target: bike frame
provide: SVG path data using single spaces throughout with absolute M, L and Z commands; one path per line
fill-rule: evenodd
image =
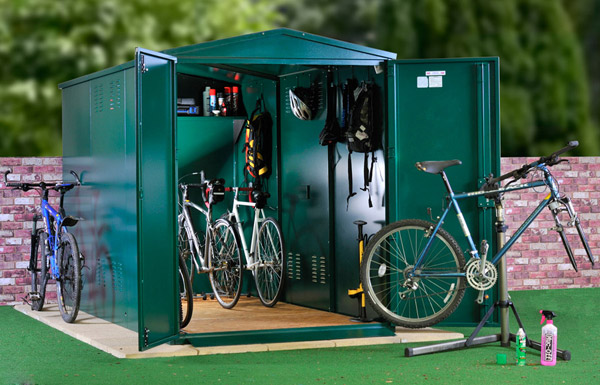
M 258 209 L 255 202 L 246 202 L 238 200 L 238 195 L 240 191 L 250 191 L 253 189 L 251 188 L 232 187 L 227 189 L 234 192 L 233 208 L 231 214 L 229 214 L 235 218 L 235 225 L 240 235 L 243 250 L 246 261 L 246 269 L 251 270 L 259 263 L 254 257 L 254 250 L 257 242 L 259 226 L 266 218 L 263 209 Z M 250 248 L 249 250 L 243 231 L 243 223 L 240 219 L 239 210 L 237 209 L 241 206 L 252 207 L 254 211 L 254 216 Z
M 60 241 L 61 237 L 59 234 L 63 231 L 68 232 L 67 228 L 62 225 L 65 217 L 64 211 L 62 208 L 63 204 L 64 194 L 61 194 L 60 201 L 60 207 L 59 211 L 55 210 L 48 202 L 48 190 L 44 190 L 42 198 L 41 207 L 42 217 L 48 238 L 48 245 L 50 249 L 50 253 L 49 257 L 50 261 L 50 272 L 53 279 L 60 279 L 60 271 L 57 260 L 57 253 L 60 246 Z M 50 217 L 54 219 L 56 227 L 55 232 L 51 227 Z M 43 245 L 44 251 L 46 246 L 47 245 Z
M 425 272 L 415 273 L 419 269 L 427 254 L 437 232 L 438 232 L 451 209 L 455 211 L 460 225 L 468 243 L 472 257 L 477 259 L 481 259 L 459 205 L 458 200 L 477 197 L 484 195 L 495 194 L 538 187 L 543 186 L 549 186 L 550 192 L 539 204 L 536 208 L 491 260 L 492 264 L 497 265 L 500 260 L 541 212 L 552 202 L 559 199 L 558 184 L 547 168 L 543 163 L 536 167 L 544 173 L 544 179 L 506 187 L 488 191 L 478 191 L 454 194 L 444 171 L 441 174 L 449 194 L 447 198 L 449 203 L 442 214 L 433 230 L 425 247 L 419 256 L 409 276 L 417 278 L 422 277 L 464 277 L 467 275 L 463 272 L 451 273 L 429 273 Z
M 207 257 L 207 249 L 206 244 L 203 250 L 201 250 L 191 218 L 190 212 L 190 208 L 194 209 L 203 214 L 206 219 L 206 239 L 208 239 L 209 232 L 212 231 L 211 221 L 212 217 L 212 208 L 204 209 L 200 206 L 190 201 L 187 196 L 187 187 L 185 187 L 183 195 L 183 209 L 180 215 L 179 224 L 181 228 L 182 218 L 184 218 L 190 229 L 184 228 L 183 230 L 187 232 L 188 239 L 191 239 L 197 256 L 200 261 L 200 265 L 194 256 L 192 254 L 192 261 L 193 261 L 197 271 L 202 273 L 207 272 L 211 269 L 206 265 Z

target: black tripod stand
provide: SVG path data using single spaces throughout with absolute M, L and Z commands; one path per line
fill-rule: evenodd
M 461 340 L 405 349 L 405 356 L 409 357 L 431 353 L 435 353 L 458 349 L 462 349 L 483 344 L 500 341 L 502 347 L 510 347 L 510 341 L 516 342 L 516 335 L 509 332 L 509 316 L 508 309 L 511 308 L 520 328 L 525 329 L 522 323 L 514 305 L 509 299 L 508 293 L 506 271 L 506 259 L 502 258 L 498 265 L 499 269 L 499 300 L 489 310 L 473 332 L 469 338 Z M 504 211 L 501 200 L 497 199 L 495 207 L 496 209 L 496 227 L 498 248 L 500 249 L 504 246 L 506 228 L 504 217 Z M 487 336 L 476 336 L 496 309 L 500 312 L 501 333 Z M 566 361 L 571 359 L 570 351 L 566 350 L 557 349 L 557 356 Z M 537 351 L 541 351 L 542 347 L 540 343 L 527 338 L 527 346 Z

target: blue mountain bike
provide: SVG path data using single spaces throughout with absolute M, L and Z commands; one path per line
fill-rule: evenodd
M 461 164 L 460 160 L 419 162 L 415 165 L 420 171 L 441 175 L 445 187 L 448 193 L 447 200 L 448 204 L 436 223 L 415 219 L 402 220 L 383 227 L 368 243 L 361 266 L 361 279 L 367 299 L 377 313 L 390 322 L 404 327 L 417 328 L 430 326 L 442 321 L 455 311 L 464 296 L 465 289 L 469 286 L 480 292 L 476 302 L 482 303 L 485 291 L 493 287 L 498 277 L 496 265 L 540 213 L 548 206 L 556 223 L 554 229 L 559 234 L 573 267 L 577 272 L 577 264 L 565 233 L 566 226 L 562 224 L 559 215 L 565 211 L 568 215 L 567 226 L 574 227 L 593 266 L 595 262 L 578 217 L 569 198 L 559 191 L 559 184 L 548 168 L 566 160 L 558 158 L 561 154 L 578 146 L 578 142 L 574 141 L 550 155 L 496 178 L 489 176 L 479 192 L 454 193 L 445 172 L 446 168 Z M 512 191 L 546 186 L 550 192 L 491 260 L 487 258 L 488 241 L 482 240 L 480 251 L 476 247 L 458 203 L 461 199 L 485 196 L 501 205 L 502 193 Z M 448 214 L 453 209 L 469 246 L 469 260 L 465 262 L 465 255 L 454 238 L 442 228 Z M 543 178 L 526 183 L 512 184 L 524 178 L 535 169 L 543 173 Z M 499 183 L 507 179 L 512 179 L 501 189 Z
M 40 210 L 42 219 L 44 224 L 43 228 L 37 229 L 38 215 L 34 216 L 31 237 L 31 252 L 28 270 L 31 274 L 31 289 L 26 298 L 30 303 L 32 309 L 37 311 L 42 310 L 44 304 L 47 284 L 50 279 L 56 280 L 58 304 L 63 320 L 68 323 L 74 322 L 79 310 L 82 285 L 81 273 L 82 259 L 75 237 L 66 228 L 76 225 L 79 219 L 66 215 L 63 205 L 66 192 L 81 184 L 79 177 L 73 170 L 71 174 L 76 178 L 76 183 L 49 183 L 45 182 L 31 183 L 24 183 L 6 182 L 10 169 L 5 174 L 6 187 L 26 192 L 33 189 L 39 190 L 42 197 Z M 60 202 L 58 210 L 54 209 L 48 202 L 48 197 L 50 189 L 60 193 Z

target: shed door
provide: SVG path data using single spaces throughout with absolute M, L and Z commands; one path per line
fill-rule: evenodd
M 139 313 L 139 349 L 143 350 L 163 343 L 176 338 L 178 334 L 176 265 L 176 204 L 175 121 L 175 68 L 176 58 L 162 54 L 138 48 L 136 52 L 137 158 L 138 218 Z
M 430 221 L 441 214 L 447 193 L 439 176 L 418 171 L 414 164 L 419 161 L 460 159 L 463 164 L 445 170 L 455 192 L 478 190 L 484 176 L 492 172 L 497 176 L 500 166 L 499 141 L 498 58 L 470 59 L 414 60 L 391 61 L 388 65 L 388 166 L 389 186 L 387 193 L 389 205 L 387 214 L 389 222 L 407 218 L 416 218 Z M 493 203 L 481 198 L 464 200 L 459 202 L 476 243 L 486 238 L 492 246 L 488 254 L 492 255 L 495 248 L 495 237 L 492 231 Z M 479 321 L 481 309 L 473 303 L 477 292 L 468 290 L 458 310 L 448 319 L 449 323 L 470 323 Z M 454 236 L 464 251 L 468 248 L 457 220 L 452 214 L 444 223 L 444 228 Z M 426 211 L 431 207 L 431 217 Z

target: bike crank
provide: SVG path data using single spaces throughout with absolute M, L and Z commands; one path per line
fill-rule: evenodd
M 468 284 L 473 288 L 481 292 L 477 300 L 478 303 L 483 303 L 483 298 L 482 293 L 495 285 L 498 277 L 498 273 L 496 268 L 490 261 L 486 261 L 484 267 L 483 271 L 481 271 L 481 262 L 479 259 L 473 258 L 465 266 L 465 273 Z

